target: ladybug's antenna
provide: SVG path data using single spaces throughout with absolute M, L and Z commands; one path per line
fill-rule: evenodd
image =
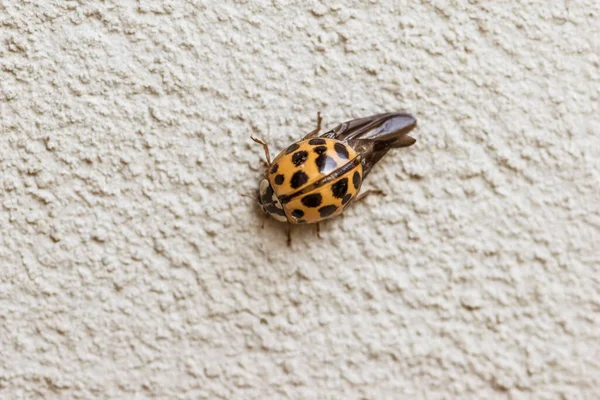
M 246 197 L 251 199 L 255 202 L 261 207 L 262 207 L 262 204 L 253 196 L 245 194 L 239 194 L 243 197 Z

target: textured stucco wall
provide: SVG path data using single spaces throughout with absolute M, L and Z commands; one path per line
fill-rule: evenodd
M 342 399 L 427 398 L 595 399 L 600 397 L 600 3 L 596 1 L 337 1 L 324 3 L 292 1 L 3 1 L 0 11 L 0 398 Z M 285 227 L 271 220 L 261 229 L 261 213 L 240 193 L 255 193 L 263 166 L 261 148 L 248 140 L 251 134 L 265 138 L 276 152 L 313 128 L 316 111 L 322 110 L 327 128 L 350 118 L 403 108 L 419 118 L 416 146 L 391 153 L 375 169 L 365 187 L 384 189 L 388 197 L 373 197 L 322 226 L 322 240 L 316 240 L 312 226 L 295 229 L 293 248 L 285 248 Z

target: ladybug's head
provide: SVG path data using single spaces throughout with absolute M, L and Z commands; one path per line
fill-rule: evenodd
M 283 208 L 272 187 L 267 179 L 263 179 L 260 184 L 259 191 L 259 201 L 264 211 L 265 212 L 275 219 L 282 222 L 287 222 L 287 218 L 285 215 Z

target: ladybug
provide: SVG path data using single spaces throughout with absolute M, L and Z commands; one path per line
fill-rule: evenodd
M 407 135 L 416 125 L 416 118 L 406 113 L 385 113 L 363 118 L 350 120 L 319 136 L 322 121 L 320 113 L 317 113 L 317 127 L 302 139 L 286 148 L 271 162 L 269 148 L 266 142 L 254 137 L 250 138 L 263 146 L 267 163 L 267 169 L 259 186 L 259 202 L 264 212 L 279 221 L 294 224 L 316 223 L 318 232 L 318 222 L 340 215 L 347 207 L 371 193 L 381 191 L 369 190 L 359 195 L 362 183 L 373 167 L 390 149 L 412 146 L 417 140 Z M 288 245 L 292 242 L 288 228 Z

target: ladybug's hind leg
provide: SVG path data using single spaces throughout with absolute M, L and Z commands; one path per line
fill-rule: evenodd
M 355 198 L 354 202 L 357 202 L 362 200 L 370 194 L 374 194 L 386 196 L 385 192 L 381 190 L 377 189 L 370 189 L 359 195 Z
M 291 247 L 292 242 L 291 231 L 291 226 L 289 223 L 287 226 L 287 246 L 290 247 Z
M 316 224 L 316 236 L 320 239 L 321 239 L 320 232 L 320 224 L 318 221 Z
M 251 139 L 255 142 L 262 145 L 265 153 L 266 160 L 268 165 L 266 166 L 270 167 L 271 166 L 271 162 L 269 148 L 268 144 L 262 140 L 251 136 Z
M 306 135 L 303 139 L 303 140 L 308 139 L 312 137 L 318 133 L 321 129 L 321 125 L 322 119 L 321 114 L 319 111 L 317 114 L 317 127 L 312 131 Z

